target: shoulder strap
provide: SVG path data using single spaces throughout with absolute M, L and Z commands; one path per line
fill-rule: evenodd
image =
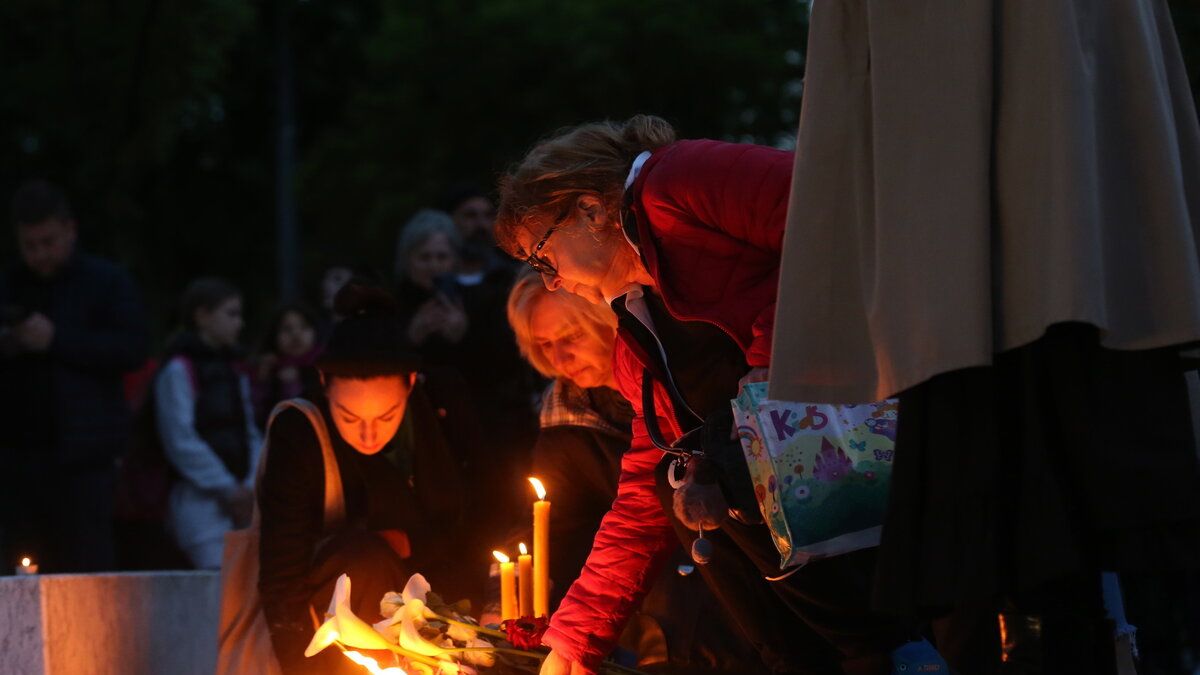
M 281 412 L 289 408 L 297 409 L 307 417 L 315 432 L 321 449 L 324 471 L 324 506 L 323 510 L 324 530 L 328 531 L 342 524 L 346 517 L 343 487 L 330 435 L 323 415 L 318 407 L 307 399 L 296 398 L 279 402 L 271 413 L 267 426 L 269 439 L 269 429 L 276 416 Z M 260 474 L 265 464 L 269 443 L 264 442 L 264 448 L 260 462 Z
M 651 441 L 657 448 L 669 454 L 678 455 L 691 454 L 666 442 L 663 436 L 659 425 L 653 390 L 655 380 L 648 369 L 643 369 L 642 390 L 643 416 L 647 431 Z

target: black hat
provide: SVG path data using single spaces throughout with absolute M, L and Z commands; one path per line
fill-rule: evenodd
M 407 349 L 404 329 L 395 299 L 383 289 L 352 281 L 339 291 L 334 302 L 334 313 L 345 318 L 335 324 L 324 350 L 314 365 L 327 376 L 361 379 L 393 375 L 406 375 L 419 369 L 419 356 Z

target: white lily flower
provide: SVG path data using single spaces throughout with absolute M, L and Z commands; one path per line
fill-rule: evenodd
M 463 660 L 472 665 L 489 668 L 495 665 L 496 661 L 495 654 L 490 652 L 461 652 Z M 477 638 L 467 641 L 466 647 L 471 648 L 493 648 L 492 644 L 485 640 Z
M 468 643 L 477 638 L 477 632 L 473 630 L 457 624 L 450 624 L 447 629 L 447 635 L 452 639 L 461 642 Z
M 391 618 L 386 618 L 381 621 L 373 625 L 373 628 L 392 644 L 398 644 L 399 640 L 399 634 L 400 630 L 398 621 Z
M 402 593 L 403 602 L 406 604 L 415 599 L 425 603 L 429 592 L 431 592 L 431 586 L 424 576 L 418 573 L 411 576 Z
M 380 603 L 380 612 L 381 616 L 391 618 L 404 604 L 404 600 L 401 594 L 394 591 L 391 591 L 384 596 Z
M 305 656 L 310 658 L 338 640 L 344 645 L 360 649 L 378 649 L 387 650 L 390 646 L 387 640 L 369 624 L 354 615 L 350 608 L 351 581 L 349 577 L 343 573 L 337 580 L 330 606 L 326 613 L 327 619 L 317 630 L 305 651 Z
M 440 657 L 445 656 L 445 649 L 442 647 L 427 640 L 421 636 L 419 630 L 423 623 L 419 624 L 414 620 L 406 617 L 400 621 L 399 643 L 402 648 L 425 656 Z

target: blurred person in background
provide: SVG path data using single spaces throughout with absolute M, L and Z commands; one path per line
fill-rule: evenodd
M 112 522 L 115 462 L 128 441 L 129 411 L 123 395 L 122 375 L 137 368 L 146 357 L 148 325 L 132 278 L 115 264 L 79 251 L 77 226 L 68 200 L 60 188 L 42 180 L 23 184 L 12 198 L 11 217 L 21 258 L 0 276 L 0 449 L 4 485 L 0 490 L 4 564 L 9 570 L 23 554 L 34 558 L 43 572 L 86 572 L 112 569 L 115 563 Z
M 499 268 L 513 268 L 512 264 L 499 254 L 494 237 L 495 206 L 490 196 L 477 185 L 469 182 L 461 182 L 450 186 L 443 195 L 438 205 L 440 210 L 448 214 L 453 220 L 462 242 L 460 246 L 460 268 L 457 272 L 458 282 L 464 286 L 472 286 L 483 282 L 488 273 Z
M 534 402 L 544 385 L 521 357 L 505 314 L 507 294 L 512 281 L 512 267 L 498 267 L 485 275 L 480 283 L 461 285 L 456 276 L 461 264 L 462 237 L 452 218 L 444 212 L 425 208 L 413 216 L 399 234 L 397 251 L 398 295 L 407 335 L 427 368 L 443 380 L 460 379 L 487 444 L 464 442 L 463 466 L 466 478 L 478 486 L 469 497 L 485 516 L 469 523 L 483 533 L 508 526 L 508 519 L 526 509 L 529 453 L 537 434 L 537 420 Z
M 319 385 L 319 377 L 314 363 L 321 350 L 317 340 L 318 316 L 311 308 L 299 303 L 289 303 L 277 310 L 266 332 L 256 365 L 255 396 L 256 418 L 260 426 L 264 425 L 271 410 L 280 401 L 301 396 L 316 389 Z
M 402 229 L 398 239 L 395 269 L 398 280 L 398 295 L 401 315 L 406 323 L 405 333 L 409 341 L 428 361 L 444 363 L 453 361 L 457 346 L 464 340 L 470 326 L 463 304 L 461 289 L 454 276 L 459 266 L 462 240 L 450 217 L 439 211 L 424 209 L 415 214 Z
M 241 292 L 229 282 L 216 278 L 201 278 L 189 283 L 180 300 L 182 328 L 168 347 L 155 383 L 154 399 L 158 430 L 164 452 L 177 477 L 169 494 L 168 525 L 178 545 L 197 569 L 218 569 L 221 564 L 225 533 L 248 526 L 253 505 L 254 472 L 262 439 L 255 422 L 249 379 L 242 366 L 238 346 L 243 325 Z

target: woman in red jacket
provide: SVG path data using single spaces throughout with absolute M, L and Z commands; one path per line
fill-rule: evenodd
M 585 567 L 554 615 L 544 640 L 553 650 L 542 673 L 590 672 L 613 645 L 633 607 L 654 579 L 657 562 L 677 540 L 661 497 L 665 475 L 664 453 L 651 442 L 643 396 L 644 375 L 652 379 L 653 422 L 668 441 L 728 409 L 741 381 L 764 378 L 769 362 L 779 260 L 792 167 L 792 153 L 757 146 L 704 140 L 676 141 L 672 127 L 658 117 L 638 116 L 623 124 L 601 123 L 581 126 L 538 144 L 502 182 L 496 240 L 508 253 L 541 273 L 548 288 L 577 294 L 593 302 L 611 304 L 620 321 L 613 366 L 619 390 L 634 405 L 633 440 L 623 459 L 617 497 L 601 524 Z M 887 674 L 913 650 L 907 643 L 915 637 L 910 622 L 873 614 L 868 607 L 875 551 L 867 550 L 811 563 L 777 582 L 762 579 L 779 576 L 778 556 L 766 527 L 750 518 L 724 520 L 719 526 L 763 575 L 750 581 L 772 586 L 792 612 L 779 620 L 807 624 L 840 651 L 843 673 Z

